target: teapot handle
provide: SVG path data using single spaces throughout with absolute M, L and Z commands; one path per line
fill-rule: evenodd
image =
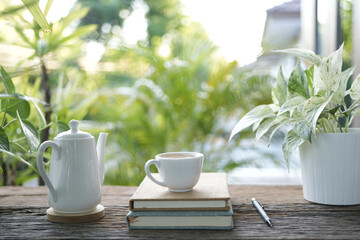
M 40 174 L 42 178 L 46 184 L 49 190 L 52 195 L 54 202 L 58 201 L 57 200 L 57 193 L 46 172 L 43 163 L 43 155 L 45 151 L 48 147 L 52 147 L 54 152 L 51 154 L 55 155 L 56 158 L 60 157 L 60 149 L 61 149 L 59 145 L 52 141 L 44 141 L 40 146 L 38 150 L 37 157 L 37 166 Z

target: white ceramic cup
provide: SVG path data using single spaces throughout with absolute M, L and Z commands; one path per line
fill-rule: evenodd
M 148 160 L 145 165 L 145 171 L 147 176 L 154 182 L 164 187 L 167 187 L 170 191 L 177 192 L 184 192 L 191 191 L 198 181 L 201 173 L 203 164 L 204 156 L 202 153 L 192 152 L 169 152 L 167 153 L 162 153 L 155 156 L 155 159 Z M 153 163 L 158 169 L 161 180 L 158 180 L 154 178 L 150 171 L 150 167 Z

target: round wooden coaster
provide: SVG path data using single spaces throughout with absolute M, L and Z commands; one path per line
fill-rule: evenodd
M 67 223 L 79 223 L 95 221 L 101 219 L 105 214 L 105 209 L 103 205 L 99 204 L 95 209 L 89 212 L 85 213 L 69 214 L 59 213 L 57 212 L 51 207 L 46 211 L 47 215 L 47 220 L 52 221 L 50 222 Z

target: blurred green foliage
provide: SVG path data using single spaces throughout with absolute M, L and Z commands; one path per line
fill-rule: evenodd
M 87 14 L 88 9 L 75 8 L 72 13 L 55 24 L 46 22 L 45 17 L 47 10 L 42 14 L 37 2 L 29 0 L 23 1 L 26 6 L 10 6 L 9 2 L 3 3 L 4 9 L 1 16 L 4 24 L 10 25 L 7 36 L 1 44 L 2 52 L 6 47 L 21 46 L 24 50 L 28 49 L 32 54 L 28 56 L 24 55 L 15 66 L 7 66 L 12 72 L 8 74 L 1 66 L 1 77 L 4 87 L 2 96 L 0 116 L 2 120 L 1 125 L 1 140 L 4 144 L 0 146 L 1 155 L 0 160 L 1 184 L 8 185 L 21 184 L 26 181 L 37 176 L 35 163 L 36 151 L 40 143 L 54 137 L 57 133 L 68 129 L 67 123 L 59 120 L 58 115 L 63 110 L 66 103 L 70 98 L 72 88 L 65 88 L 67 94 L 62 94 L 63 81 L 58 82 L 59 72 L 48 70 L 49 55 L 55 55 L 59 49 L 63 50 L 69 42 L 76 40 L 95 29 L 94 25 L 83 26 L 65 35 L 64 31 L 71 23 Z M 28 10 L 33 14 L 35 20 L 29 21 L 24 18 L 23 13 Z M 58 92 L 56 96 L 52 94 L 52 90 L 57 86 Z M 49 1 L 45 8 L 49 10 L 52 1 Z M 60 73 L 61 80 L 64 79 L 64 72 Z M 71 67 L 67 67 L 65 73 L 71 71 Z M 88 109 L 82 105 L 82 113 Z M 77 84 L 72 79 L 71 85 Z M 75 116 L 81 113 L 78 109 Z M 16 48 L 11 48 L 15 51 L 20 51 Z M 37 23 L 41 21 L 42 27 Z M 6 59 L 1 60 L 7 64 Z M 67 107 L 66 112 L 71 110 Z M 12 41 L 14 35 L 16 40 Z M 57 101 L 51 103 L 52 99 Z M 13 9 L 9 14 L 9 9 Z M 56 113 L 52 114 L 54 109 Z M 49 158 L 49 154 L 45 155 Z
M 114 88 L 93 106 L 94 115 L 87 118 L 97 121 L 105 121 L 114 123 L 109 139 L 115 138 L 113 147 L 109 147 L 108 166 L 105 180 L 106 184 L 138 184 L 144 177 L 144 162 L 161 152 L 172 151 L 199 151 L 204 153 L 206 158 L 204 171 L 215 171 L 222 170 L 222 166 L 227 164 L 222 161 L 236 163 L 234 167 L 243 163 L 235 160 L 232 153 L 236 147 L 236 143 L 228 144 L 228 132 L 232 126 L 230 120 L 235 115 L 240 114 L 247 109 L 251 109 L 256 103 L 262 103 L 270 101 L 269 91 L 272 78 L 266 74 L 261 75 L 239 69 L 236 62 L 228 62 L 217 55 L 215 46 L 210 42 L 201 26 L 194 24 L 189 24 L 167 33 L 165 37 L 171 41 L 171 52 L 169 56 L 163 57 L 156 52 L 163 42 L 153 41 L 153 46 L 145 48 L 139 45 L 130 49 L 109 50 L 103 57 L 103 61 L 110 59 L 125 62 L 124 72 L 117 73 L 122 77 L 114 78 L 113 71 L 109 74 L 102 72 L 93 78 L 102 79 Z M 142 63 L 143 69 L 139 69 L 138 63 Z
M 258 72 L 239 68 L 236 62 L 229 62 L 219 55 L 216 48 L 200 25 L 182 15 L 180 0 L 157 1 L 153 0 L 96 1 L 92 0 L 79 0 L 68 16 L 55 23 L 49 23 L 53 32 L 44 35 L 35 22 L 28 22 L 22 18 L 22 10 L 2 17 L 15 27 L 17 35 L 17 44 L 33 49 L 34 54 L 12 67 L 13 72 L 21 70 L 21 75 L 16 78 L 15 85 L 29 96 L 44 99 L 44 91 L 41 76 L 44 72 L 39 68 L 43 63 L 46 67 L 51 89 L 51 101 L 47 107 L 39 106 L 44 111 L 52 110 L 51 121 L 57 126 L 67 128 L 65 124 L 56 124 L 60 120 L 67 122 L 72 119 L 83 120 L 80 128 L 95 135 L 101 131 L 110 132 L 106 147 L 106 184 L 137 185 L 144 178 L 144 163 L 159 153 L 167 151 L 199 151 L 205 153 L 204 171 L 230 170 L 244 164 L 251 163 L 254 159 L 245 159 L 237 154 L 238 144 L 241 139 L 247 137 L 247 132 L 235 141 L 228 143 L 229 133 L 239 117 L 257 105 L 269 103 L 271 99 L 270 92 L 274 80 L 266 71 Z M 125 21 L 139 5 L 146 10 L 147 38 L 139 41 L 135 44 L 127 44 L 121 31 Z M 84 61 L 85 51 L 94 42 L 104 50 L 99 63 Z M 35 176 L 34 171 L 19 165 L 15 176 L 17 185 Z M 38 61 L 36 65 L 29 69 L 25 64 L 32 60 Z M 40 126 L 35 115 L 31 115 L 31 121 L 36 126 Z M 58 132 L 51 128 L 49 138 L 52 139 Z
M 148 23 L 147 31 L 149 36 L 147 40 L 147 44 L 152 45 L 155 36 L 161 37 L 166 34 L 181 27 L 182 21 L 184 17 L 181 12 L 181 2 L 178 0 L 168 0 L 164 1 L 152 0 L 124 0 L 120 1 L 116 0 L 106 0 L 101 2 L 101 4 L 96 0 L 77 0 L 82 6 L 90 8 L 89 12 L 81 21 L 80 25 L 97 24 L 97 32 L 87 36 L 88 38 L 100 40 L 106 43 L 109 39 L 111 35 L 110 31 L 104 31 L 104 26 L 112 26 L 110 27 L 118 26 L 122 27 L 124 22 L 136 8 L 141 7 L 147 10 L 146 16 Z
M 341 42 L 344 42 L 343 61 L 343 69 L 347 69 L 351 67 L 352 65 L 352 12 L 352 1 L 350 0 L 341 0 L 340 3 L 341 34 L 342 40 L 341 38 Z

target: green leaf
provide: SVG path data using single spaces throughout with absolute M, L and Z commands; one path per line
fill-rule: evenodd
M 284 115 L 280 115 L 282 116 L 278 116 L 275 120 L 273 125 L 274 127 L 271 131 L 270 135 L 269 136 L 268 145 L 270 145 L 271 140 L 274 135 L 279 128 L 287 124 L 288 123 L 290 123 L 290 118 L 289 118 Z
M 3 174 L 3 170 L 0 166 L 0 174 Z
M 285 103 L 285 102 L 287 98 L 287 83 L 283 74 L 282 67 L 279 68 L 279 69 L 276 86 L 273 88 L 273 92 L 272 95 L 274 95 L 280 107 L 281 106 Z
M 343 44 L 338 50 L 334 52 L 319 65 L 314 67 L 314 83 L 315 95 L 321 91 L 332 91 L 336 92 L 338 90 L 341 78 L 342 64 L 342 56 Z
M 303 139 L 299 136 L 292 130 L 290 130 L 287 134 L 284 140 L 282 147 L 284 158 L 286 162 L 288 170 L 289 170 L 290 165 L 290 161 L 293 153 L 305 140 Z
M 309 95 L 312 96 L 314 95 L 314 88 L 313 84 L 314 70 L 314 65 L 312 65 L 312 66 L 304 71 L 306 75 L 307 81 L 308 83 Z
M 288 84 L 288 90 L 290 97 L 301 96 L 306 97 L 304 98 L 309 98 L 309 92 L 308 85 L 306 77 L 306 75 L 300 64 L 300 62 L 298 62 L 298 63 L 293 71 L 290 76 Z
M 339 104 L 344 102 L 344 98 L 346 95 L 346 90 L 348 81 L 351 75 L 353 74 L 355 67 L 352 67 L 348 69 L 340 74 L 339 79 L 339 85 L 338 89 L 334 94 L 334 96 L 332 100 L 335 101 L 336 104 Z
M 17 116 L 17 110 L 19 113 L 21 118 L 24 119 L 28 118 L 30 114 L 30 105 L 28 101 L 24 99 L 24 98 L 22 95 L 18 94 L 16 98 L 12 99 L 5 100 L 1 100 L 1 111 L 5 111 L 6 108 L 7 115 L 8 113 L 11 117 L 16 118 Z
M 279 112 L 278 111 L 278 115 L 280 115 L 286 112 L 291 111 L 296 108 L 300 107 L 301 106 L 305 103 L 307 99 L 302 96 L 298 96 L 291 98 L 284 103 L 281 108 Z
M 64 28 L 68 26 L 69 24 L 75 20 L 80 19 L 86 16 L 90 9 L 91 8 L 78 8 L 81 6 L 77 5 L 76 5 L 75 9 L 71 11 L 68 15 L 61 20 L 61 21 L 63 25 L 62 27 Z
M 19 114 L 19 112 L 17 116 L 17 117 L 19 121 L 23 132 L 30 148 L 30 152 L 31 152 L 35 151 L 38 147 L 40 143 L 39 135 L 37 130 L 32 124 L 32 123 L 26 120 L 22 120 Z
M 51 32 L 51 29 L 46 19 L 39 6 L 39 1 L 35 1 L 35 3 L 34 4 L 34 0 L 22 0 L 23 3 L 30 12 L 37 23 L 45 32 Z
M 302 113 L 303 107 L 303 106 L 300 108 L 295 108 L 292 112 L 291 118 L 290 121 L 291 119 L 291 124 L 295 124 L 299 122 L 304 121 L 305 119 Z
M 326 106 L 330 101 L 333 95 L 333 93 L 331 93 L 327 98 L 322 96 L 317 95 L 312 97 L 308 99 L 303 108 L 302 112 L 305 118 L 305 119 L 313 132 L 317 131 L 316 130 L 316 124 L 319 117 L 322 112 Z
M 0 127 L 0 148 L 6 150 L 6 151 L 10 151 L 10 147 L 9 140 L 7 135 L 2 127 Z
M 263 120 L 264 119 L 260 119 L 254 123 L 252 129 L 253 132 L 255 132 L 258 128 Z
M 272 109 L 273 113 L 278 112 L 280 109 L 281 108 L 277 105 L 273 104 L 268 104 L 268 106 Z
M 274 125 L 274 120 L 277 118 L 273 117 L 272 118 L 264 119 L 266 120 L 262 121 L 256 133 L 255 141 L 258 141 L 270 128 L 271 127 Z
M 29 38 L 25 35 L 23 30 L 24 30 L 23 28 L 18 25 L 15 25 L 15 29 L 16 31 L 19 35 L 23 41 L 25 43 L 31 48 L 36 49 L 36 44 L 35 44 L 29 40 Z
M 58 128 L 59 133 L 70 130 L 70 128 L 66 123 L 62 121 L 58 121 L 56 124 Z
M 274 112 L 272 107 L 268 105 L 259 105 L 250 111 L 244 116 L 239 121 L 235 126 L 232 131 L 230 136 L 229 141 L 238 133 L 255 123 L 262 120 L 266 118 L 275 116 Z
M 311 142 L 311 130 L 308 126 L 306 122 L 303 121 L 296 124 L 295 125 L 293 129 L 294 132 L 300 137 L 305 140 L 307 140 Z
M 21 10 L 25 8 L 25 6 L 24 5 L 21 5 L 17 6 L 11 6 L 7 8 L 3 9 L 5 10 L 0 11 L 0 17 L 5 17 L 7 15 L 12 15 Z
M 14 94 L 15 92 L 15 87 L 10 77 L 3 67 L 1 65 L 0 68 L 0 77 L 4 85 L 6 93 L 10 94 Z
M 308 61 L 316 65 L 320 65 L 322 61 L 322 57 L 309 50 L 303 49 L 290 48 L 290 49 L 277 50 L 273 52 L 281 53 L 290 54 L 300 58 Z
M 276 91 L 276 86 L 272 88 L 271 94 L 272 102 L 277 105 L 281 106 L 278 99 Z
M 360 73 L 353 81 L 353 82 L 350 89 L 350 96 L 353 100 L 358 101 L 360 98 Z
M 41 110 L 37 104 L 34 100 L 31 100 L 31 101 L 35 107 L 36 110 L 38 115 L 39 121 L 39 127 L 41 128 L 45 127 L 47 123 L 46 122 L 45 118 Z
M 13 157 L 18 160 L 19 160 L 23 163 L 30 167 L 32 169 L 37 173 L 39 172 L 28 162 L 19 156 L 16 155 L 10 152 L 11 151 L 5 151 L 7 150 L 0 149 L 0 152 L 2 152 L 8 155 Z
M 254 132 L 257 130 L 264 119 L 263 118 L 259 118 L 259 120 L 254 123 L 252 129 L 253 133 Z M 277 112 L 279 110 L 277 105 L 273 104 L 270 104 L 267 106 L 271 107 L 271 108 L 273 112 Z
M 65 37 L 58 41 L 56 44 L 59 45 L 63 44 L 68 41 L 85 35 L 90 33 L 96 30 L 97 29 L 97 25 L 95 24 L 90 24 L 92 25 L 88 25 L 77 28 L 76 31 L 68 36 Z
M 45 7 L 44 12 L 44 16 L 46 17 L 48 13 L 53 2 L 53 0 L 48 0 Z
M 337 109 L 340 109 L 341 105 L 338 105 L 329 110 L 329 113 L 335 117 L 336 117 L 335 113 L 339 110 Z

